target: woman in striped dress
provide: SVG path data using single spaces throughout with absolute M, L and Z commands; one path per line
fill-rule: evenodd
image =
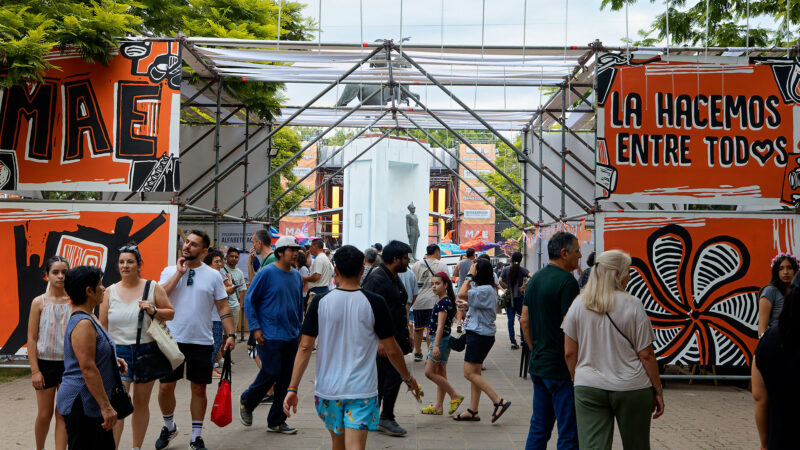
M 46 264 L 45 278 L 49 286 L 47 292 L 33 300 L 29 317 L 27 348 L 32 377 L 32 383 L 35 390 L 38 411 L 34 427 L 36 450 L 43 449 L 54 412 L 56 392 L 61 382 L 64 371 L 64 338 L 67 322 L 73 308 L 64 288 L 65 272 L 69 269 L 67 260 L 60 256 L 53 256 Z M 55 445 L 57 450 L 66 450 L 67 438 L 63 418 L 60 414 L 55 414 Z

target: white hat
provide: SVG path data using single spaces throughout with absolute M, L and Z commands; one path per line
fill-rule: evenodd
M 302 248 L 297 242 L 295 238 L 291 236 L 281 236 L 277 241 L 274 248 L 278 249 L 286 247 L 293 248 Z

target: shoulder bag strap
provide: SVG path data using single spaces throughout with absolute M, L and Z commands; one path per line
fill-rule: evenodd
M 375 267 L 374 265 L 372 266 L 371 266 L 364 279 L 366 281 L 371 273 Z
M 428 270 L 431 274 L 433 277 L 435 274 L 430 267 L 426 259 L 423 256 L 423 261 L 425 264 Z
M 626 341 L 630 344 L 633 349 L 635 353 L 638 353 L 633 343 L 617 326 L 613 320 L 607 312 L 605 315 L 609 320 L 618 333 L 624 337 Z
M 97 324 L 93 317 L 85 312 L 81 311 L 73 311 L 71 315 L 81 314 L 87 316 L 91 322 L 95 325 L 96 331 L 98 334 L 102 334 L 106 341 L 109 345 L 112 351 L 110 353 L 111 366 L 115 375 L 116 380 L 118 386 L 122 387 L 124 386 L 122 382 L 121 375 L 117 367 L 116 355 L 114 350 L 114 346 L 109 337 L 103 332 L 97 329 L 102 327 Z
M 137 329 L 136 342 L 134 347 L 133 358 L 133 364 L 135 368 L 142 331 L 145 310 L 140 309 L 138 314 Z M 149 298 L 149 293 L 151 284 L 151 280 L 147 280 L 145 286 L 142 296 L 142 300 L 146 300 L 151 301 Z

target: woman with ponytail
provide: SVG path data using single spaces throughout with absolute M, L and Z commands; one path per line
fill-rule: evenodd
M 500 286 L 505 290 L 511 290 L 511 302 L 506 309 L 508 320 L 508 328 L 511 345 L 511 349 L 515 350 L 519 348 L 516 338 L 515 327 L 515 320 L 516 316 L 521 315 L 526 279 L 529 275 L 529 271 L 525 268 L 521 266 L 522 256 L 521 252 L 514 252 L 511 257 L 511 265 L 503 270 L 500 275 Z
M 465 398 L 456 392 L 447 380 L 446 366 L 450 351 L 449 342 L 451 331 L 452 322 L 455 315 L 455 295 L 452 284 L 447 274 L 443 272 L 438 272 L 432 278 L 432 290 L 439 298 L 438 302 L 432 308 L 430 321 L 428 325 L 430 345 L 428 359 L 426 363 L 425 376 L 437 385 L 437 393 L 436 402 L 421 410 L 422 414 L 443 415 L 443 403 L 446 393 L 451 399 L 448 414 L 453 415 Z

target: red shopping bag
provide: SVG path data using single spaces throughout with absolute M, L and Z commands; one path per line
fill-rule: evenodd
M 211 421 L 220 427 L 224 427 L 232 422 L 231 374 L 231 361 L 230 350 L 225 352 L 222 374 L 217 393 L 215 397 L 211 413 Z

